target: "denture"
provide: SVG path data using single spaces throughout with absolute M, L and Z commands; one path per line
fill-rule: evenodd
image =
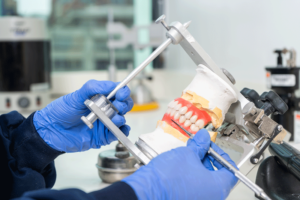
M 172 119 L 181 125 L 187 130 L 193 134 L 195 134 L 207 124 L 211 122 L 211 118 L 207 113 L 206 111 L 202 110 L 199 109 L 190 102 L 181 98 L 177 98 L 169 103 L 167 111 L 164 116 L 162 120 L 166 122 L 174 128 L 176 129 L 183 134 L 187 136 L 189 136 L 173 122 L 170 120 Z
M 197 72 L 195 77 L 182 93 L 181 97 L 170 102 L 162 119 L 158 121 L 156 129 L 152 132 L 147 134 L 143 134 L 138 137 L 153 150 L 159 154 L 177 147 L 185 146 L 190 137 L 172 121 L 173 119 L 187 130 L 193 134 L 196 134 L 200 129 L 205 128 L 206 125 L 211 124 L 216 128 L 222 125 L 225 116 L 231 104 L 237 100 L 237 95 L 227 83 L 204 65 L 199 65 L 196 70 Z M 213 142 L 216 140 L 217 134 L 216 132 L 209 132 Z

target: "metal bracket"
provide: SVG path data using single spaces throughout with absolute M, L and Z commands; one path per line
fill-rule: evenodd
M 259 152 L 251 157 L 250 160 L 252 164 L 257 164 L 261 156 L 265 150 L 270 144 L 275 137 L 282 131 L 283 127 L 281 125 L 277 125 L 272 136 L 264 145 L 259 151 Z

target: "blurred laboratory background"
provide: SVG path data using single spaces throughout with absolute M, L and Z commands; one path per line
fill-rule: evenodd
M 225 68 L 233 75 L 236 81 L 236 87 L 240 90 L 246 87 L 256 90 L 259 94 L 272 88 L 268 87 L 268 71 L 265 67 L 289 66 L 288 60 L 297 55 L 288 52 L 300 52 L 300 28 L 299 24 L 300 14 L 300 1 L 294 0 L 267 0 L 261 1 L 243 0 L 213 0 L 209 1 L 199 0 L 0 0 L 0 16 L 5 17 L 17 16 L 27 18 L 41 19 L 45 24 L 50 44 L 49 53 L 50 65 L 45 72 L 49 72 L 50 97 L 49 102 L 61 96 L 77 90 L 87 81 L 91 79 L 121 81 L 136 67 L 146 59 L 166 38 L 166 31 L 161 24 L 154 24 L 155 20 L 163 14 L 167 15 L 165 20 L 168 25 L 173 21 L 186 22 L 191 21 L 189 31 L 220 68 Z M 128 113 L 127 123 L 132 126 L 131 139 L 136 140 L 139 134 L 153 131 L 157 122 L 164 114 L 167 102 L 181 95 L 182 91 L 191 81 L 195 74 L 195 64 L 179 45 L 171 45 L 159 56 L 129 85 L 133 93 L 137 111 L 143 112 Z M 83 174 L 76 173 L 78 177 L 74 177 L 69 167 L 74 167 L 74 160 L 81 159 L 71 155 L 57 159 L 58 178 L 55 188 L 78 187 L 88 192 L 99 188 L 99 180 L 95 167 L 96 157 L 100 151 L 92 150 L 90 154 L 80 153 L 85 161 L 79 171 Z M 293 139 L 300 143 L 300 104 L 298 105 L 299 90 L 297 85 L 292 92 L 294 97 L 285 101 L 293 101 L 297 102 L 298 107 L 293 110 L 292 116 L 299 115 L 294 120 L 295 124 L 290 125 L 294 130 Z M 34 110 L 19 107 L 20 112 L 29 113 Z M 278 53 L 273 52 L 279 50 L 282 57 L 282 64 L 278 63 Z M 18 101 L 22 106 L 27 105 L 25 99 Z M 294 58 L 294 67 L 299 66 L 299 61 Z M 103 149 L 115 148 L 115 142 L 109 147 Z M 239 191 L 249 191 L 244 188 Z M 299 80 L 299 71 L 297 71 L 297 76 Z M 233 195 L 228 199 L 235 199 Z
M 300 14 L 296 11 L 300 2 L 291 0 L 287 1 L 266 1 L 258 2 L 231 0 L 227 2 L 220 1 L 172 0 L 145 0 L 141 1 L 127 0 L 72 0 L 2 0 L 0 12 L 2 16 L 9 16 L 16 15 L 20 16 L 40 18 L 46 21 L 50 35 L 51 42 L 52 88 L 54 94 L 62 94 L 71 92 L 80 86 L 89 78 L 107 78 L 106 74 L 111 61 L 112 56 L 107 45 L 109 35 L 106 27 L 110 14 L 115 22 L 120 22 L 128 28 L 140 25 L 148 26 L 163 13 L 167 16 L 166 21 L 193 21 L 189 29 L 195 38 L 221 68 L 225 68 L 233 74 L 239 85 L 251 84 L 261 91 L 266 84 L 265 71 L 264 67 L 276 65 L 276 59 L 273 50 L 279 48 L 290 48 L 299 49 L 300 44 L 297 40 L 300 32 L 300 27 L 296 25 Z M 147 72 L 159 71 L 163 69 L 170 70 L 171 72 L 178 71 L 186 75 L 194 73 L 195 66 L 181 48 L 170 46 L 165 53 L 152 63 Z M 156 47 L 134 48 L 131 42 L 128 46 L 114 49 L 115 64 L 119 74 L 121 74 L 132 65 L 136 66 Z M 155 97 L 160 98 L 165 92 L 153 91 Z M 142 35 L 148 34 L 141 30 L 139 34 L 140 40 L 146 40 Z M 163 30 L 161 30 L 161 40 L 165 39 Z
M 183 22 L 192 20 L 192 26 L 188 27 L 194 37 L 220 67 L 225 68 L 233 74 L 239 88 L 249 85 L 261 92 L 265 90 L 266 80 L 265 66 L 276 66 L 276 56 L 273 51 L 279 48 L 293 48 L 298 51 L 300 44 L 297 40 L 300 32 L 300 27 L 296 25 L 300 15 L 297 10 L 300 3 L 295 0 L 284 1 L 278 0 L 268 0 L 259 2 L 231 0 L 225 2 L 221 1 L 173 0 L 146 0 L 140 1 L 132 0 L 31 0 L 1 0 L 0 11 L 2 16 L 18 16 L 40 18 L 45 20 L 49 31 L 51 43 L 52 87 L 52 92 L 56 95 L 68 93 L 78 88 L 87 80 L 92 78 L 99 79 L 108 79 L 107 71 L 111 63 L 111 57 L 114 57 L 117 74 L 117 80 L 121 80 L 126 74 L 128 68 L 138 66 L 156 46 L 142 48 L 130 41 L 127 46 L 115 48 L 112 53 L 107 44 L 109 37 L 106 25 L 110 19 L 114 22 L 120 22 L 129 29 L 134 26 L 148 26 L 162 14 L 166 14 L 166 22 L 179 21 Z M 166 50 L 163 55 L 156 59 L 146 71 L 153 74 L 165 70 L 171 73 L 168 78 L 172 79 L 172 73 L 179 71 L 182 76 L 193 75 L 195 67 L 192 61 L 182 49 L 173 45 Z M 155 98 L 163 98 L 166 93 L 171 95 L 176 85 L 168 88 L 168 92 L 157 87 L 155 80 L 160 80 L 153 75 L 152 85 L 156 86 L 152 93 Z M 139 31 L 139 43 L 148 42 L 146 29 Z M 160 28 L 161 40 L 165 39 L 165 31 Z

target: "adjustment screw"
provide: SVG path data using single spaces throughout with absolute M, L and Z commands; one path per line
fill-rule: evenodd
M 228 72 L 230 71 L 225 70 L 227 69 L 221 68 L 222 71 L 231 82 L 233 85 L 236 83 L 235 78 Z
M 169 32 L 170 28 L 166 23 L 165 20 L 166 16 L 164 15 L 160 16 L 155 22 L 156 24 L 161 23 Z

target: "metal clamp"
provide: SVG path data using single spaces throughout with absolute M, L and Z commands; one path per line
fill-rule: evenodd
M 81 119 L 91 130 L 93 127 L 93 123 L 97 120 L 97 116 L 93 111 L 90 106 L 90 105 L 94 104 L 103 111 L 108 118 L 112 119 L 118 112 L 118 111 L 112 103 L 103 95 L 98 94 L 94 96 L 89 100 L 89 99 L 84 102 L 84 104 L 88 107 L 91 112 L 88 116 L 82 116 Z
M 260 148 L 258 152 L 251 157 L 250 160 L 252 164 L 257 164 L 261 156 L 265 150 L 276 137 L 280 134 L 286 134 L 284 133 L 282 125 L 280 125 L 267 116 L 265 114 L 263 109 L 259 109 L 255 107 L 254 103 L 250 102 L 244 107 L 243 112 L 245 121 L 245 125 L 248 127 L 249 131 L 256 139 L 254 142 L 257 147 L 259 148 L 265 139 L 269 139 L 268 140 L 264 145 L 264 146 Z
M 250 158 L 251 163 L 253 164 L 257 164 L 261 156 L 265 150 L 270 144 L 273 140 L 283 129 L 284 128 L 280 125 L 276 125 L 278 126 L 275 128 L 273 136 L 269 139 L 259 151 L 259 152 L 254 155 Z
M 149 163 L 150 161 L 150 159 L 133 144 L 124 134 L 111 120 L 102 109 L 98 107 L 98 105 L 92 101 L 89 101 L 87 104 L 88 108 L 95 114 L 104 125 L 106 127 L 114 134 L 117 138 L 128 150 L 137 160 L 145 165 Z

